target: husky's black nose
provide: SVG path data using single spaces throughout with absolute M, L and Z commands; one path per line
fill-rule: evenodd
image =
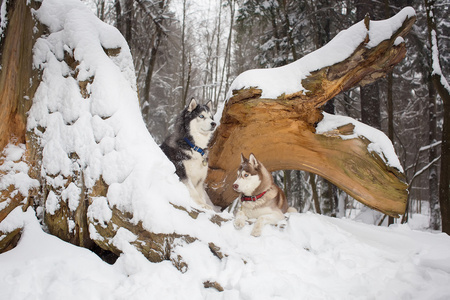
M 215 122 L 211 122 L 211 127 L 213 130 L 216 126 L 216 123 Z

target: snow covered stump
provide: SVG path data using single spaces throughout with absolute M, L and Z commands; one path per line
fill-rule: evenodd
M 216 255 L 221 251 L 215 246 L 219 224 L 225 220 L 212 212 L 201 212 L 196 210 L 187 190 L 174 173 L 174 167 L 154 141 L 143 122 L 138 100 L 134 66 L 128 44 L 117 29 L 100 21 L 85 4 L 77 0 L 56 0 L 34 1 L 19 0 L 3 6 L 8 12 L 0 31 L 4 33 L 0 40 L 0 45 L 3 49 L 0 68 L 0 131 L 0 253 L 14 248 L 26 229 L 25 216 L 37 219 L 47 232 L 67 242 L 90 249 L 101 254 L 108 250 L 118 256 L 122 254 L 135 255 L 153 262 L 168 260 L 180 271 L 186 272 L 188 265 L 176 248 L 203 240 L 208 253 Z M 214 228 L 205 231 L 205 225 Z
M 60 1 L 56 0 L 34 1 L 18 0 L 2 6 L 8 13 L 2 15 L 1 39 L 0 94 L 0 253 L 13 248 L 19 239 L 24 225 L 19 219 L 25 211 L 32 211 L 49 233 L 73 244 L 88 248 L 109 250 L 118 255 L 132 248 L 136 249 L 151 261 L 171 260 L 180 269 L 186 269 L 180 256 L 171 254 L 171 245 L 193 242 L 187 224 L 195 224 L 188 192 L 173 172 L 173 167 L 147 131 L 139 109 L 135 74 L 131 54 L 125 40 L 117 29 L 102 22 L 80 1 Z
M 403 38 L 410 30 L 415 20 L 415 11 L 409 6 L 390 19 L 382 21 L 372 21 L 368 18 L 341 32 L 325 46 L 293 63 L 279 68 L 252 70 L 243 73 L 234 81 L 222 114 L 220 124 L 213 137 L 209 160 L 208 193 L 215 204 L 226 208 L 237 196 L 232 187 L 241 154 L 255 153 L 270 171 L 294 169 L 309 171 L 324 177 L 364 204 L 394 217 L 405 212 L 407 197 L 407 187 L 402 168 L 388 138 L 381 132 L 349 118 L 322 115 L 321 107 L 334 96 L 355 86 L 368 84 L 383 76 L 405 57 L 406 47 Z

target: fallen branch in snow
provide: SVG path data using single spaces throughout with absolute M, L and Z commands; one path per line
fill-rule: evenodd
M 209 196 L 216 205 L 227 207 L 237 196 L 232 187 L 238 165 L 241 151 L 246 155 L 252 152 L 261 159 L 270 171 L 297 169 L 308 171 L 319 175 L 332 182 L 356 199 L 373 208 L 395 217 L 404 212 L 407 198 L 407 188 L 403 171 L 399 165 L 393 165 L 386 159 L 384 150 L 373 152 L 373 146 L 392 150 L 392 144 L 383 140 L 384 146 L 371 142 L 372 132 L 359 136 L 354 128 L 343 126 L 321 134 L 316 134 L 316 126 L 323 118 L 321 108 L 332 97 L 357 85 L 368 84 L 383 76 L 405 57 L 406 49 L 403 38 L 410 30 L 415 20 L 414 9 L 406 8 L 390 19 L 371 23 L 368 18 L 343 32 L 322 48 L 289 65 L 277 69 L 252 70 L 241 74 L 232 85 L 233 93 L 225 104 L 220 124 L 213 137 L 209 161 L 209 171 L 207 180 Z M 347 135 L 352 135 L 352 139 L 343 139 Z M 349 50 L 349 43 L 355 44 Z

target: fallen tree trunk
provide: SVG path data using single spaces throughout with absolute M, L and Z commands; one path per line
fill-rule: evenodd
M 214 204 L 226 208 L 237 196 L 232 187 L 240 160 L 240 153 L 247 155 L 252 152 L 261 160 L 270 171 L 285 170 L 304 170 L 320 175 L 333 183 L 359 201 L 386 214 L 397 217 L 405 212 L 407 193 L 404 174 L 399 170 L 385 163 L 382 157 L 368 150 L 370 137 L 361 137 L 348 140 L 344 140 L 339 136 L 353 134 L 353 128 L 346 126 L 339 131 L 320 134 L 315 133 L 317 123 L 322 120 L 322 105 L 342 91 L 346 91 L 358 84 L 362 85 L 370 83 L 385 75 L 404 58 L 406 51 L 404 42 L 398 43 L 399 39 L 407 34 L 415 20 L 415 16 L 408 16 L 403 21 L 401 26 L 389 38 L 369 47 L 370 40 L 368 32 L 366 37 L 351 55 L 339 62 L 315 71 L 305 78 L 297 78 L 305 89 L 269 99 L 261 97 L 265 89 L 258 87 L 245 88 L 233 91 L 233 95 L 226 103 L 219 126 L 214 134 L 210 149 L 208 179 L 207 177 L 208 192 Z M 364 22 L 369 33 L 370 27 L 370 22 L 367 17 Z

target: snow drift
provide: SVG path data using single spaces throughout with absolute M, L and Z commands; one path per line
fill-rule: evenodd
M 311 214 L 292 214 L 284 229 L 267 226 L 260 238 L 250 237 L 250 226 L 246 226 L 242 231 L 236 231 L 230 223 L 222 227 L 217 238 L 225 253 L 229 255 L 221 260 L 212 254 L 202 242 L 179 246 L 177 252 L 184 257 L 189 266 L 185 273 L 179 272 L 170 262 L 150 263 L 139 253 L 130 249 L 113 265 L 106 264 L 90 251 L 71 245 L 43 232 L 31 209 L 25 213 L 17 209 L 8 217 L 25 225 L 23 236 L 19 244 L 15 249 L 0 255 L 0 299 L 120 299 L 327 299 L 447 299 L 450 295 L 450 239 L 447 235 L 413 231 L 406 225 L 385 228 Z M 223 293 L 211 288 L 205 289 L 203 284 L 207 281 L 217 281 L 224 289 Z

